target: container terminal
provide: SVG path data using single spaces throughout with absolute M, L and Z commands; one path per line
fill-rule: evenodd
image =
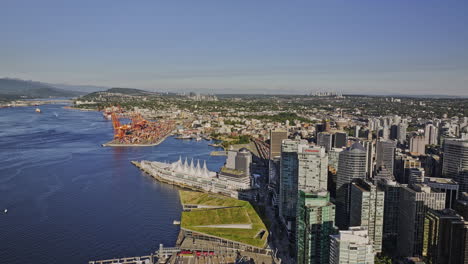
M 113 147 L 118 146 L 154 146 L 159 144 L 173 132 L 175 128 L 175 122 L 172 120 L 149 121 L 145 119 L 138 113 L 131 114 L 131 122 L 123 125 L 120 121 L 120 117 L 122 115 L 115 112 L 111 113 L 105 113 L 105 117 L 110 116 L 113 124 L 114 134 L 114 139 L 107 143 L 103 144 L 103 146 L 109 146 Z

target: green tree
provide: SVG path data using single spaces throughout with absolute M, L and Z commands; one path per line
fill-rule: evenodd
M 392 264 L 392 261 L 390 257 L 383 255 L 376 255 L 375 258 L 375 264 Z

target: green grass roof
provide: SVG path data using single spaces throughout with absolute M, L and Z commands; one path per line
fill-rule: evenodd
M 243 206 L 248 202 L 235 199 L 219 195 L 191 191 L 187 191 L 179 190 L 179 194 L 182 204 L 202 205 L 215 206 L 226 207 L 239 206 Z
M 244 173 L 244 172 L 239 170 L 226 168 L 227 167 L 222 167 L 221 170 L 221 172 L 237 175 L 243 175 Z
M 181 199 L 183 204 L 191 204 L 215 206 L 230 206 L 230 208 L 208 209 L 197 209 L 192 211 L 182 212 L 181 223 L 181 227 L 187 229 L 209 235 L 239 242 L 262 248 L 266 246 L 268 234 L 266 227 L 257 213 L 249 202 L 235 199 L 218 195 L 197 192 L 185 191 L 179 191 Z M 207 227 L 198 227 L 209 225 L 220 225 L 222 224 L 252 224 L 252 229 L 221 228 Z M 266 232 L 261 238 L 257 235 L 263 230 Z

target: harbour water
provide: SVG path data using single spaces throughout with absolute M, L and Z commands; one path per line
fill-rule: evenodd
M 207 141 L 192 141 L 178 140 L 171 137 L 158 146 L 148 147 L 111 148 L 100 146 L 112 138 L 112 123 L 104 119 L 101 113 L 64 109 L 62 105 L 41 105 L 42 113 L 35 113 L 35 107 L 0 108 L 0 263 L 18 264 L 31 263 L 86 263 L 91 260 L 149 254 L 158 248 L 159 242 L 171 247 L 175 242 L 179 227 L 172 224 L 174 220 L 179 220 L 181 209 L 176 187 L 160 183 L 139 171 L 130 161 L 138 160 L 176 161 L 180 155 L 207 161 L 208 170 L 217 171 L 225 161 L 225 157 L 208 155 L 214 148 L 209 146 Z

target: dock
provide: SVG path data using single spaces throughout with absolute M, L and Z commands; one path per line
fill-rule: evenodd
M 160 140 L 154 143 L 144 144 L 133 144 L 117 143 L 113 143 L 113 141 L 112 141 L 102 144 L 103 147 L 143 147 L 156 146 L 160 144 L 167 139 L 170 135 L 167 135 Z
M 115 263 L 124 264 L 154 264 L 157 257 L 152 254 L 153 255 L 144 256 L 132 257 L 122 258 L 118 258 L 102 260 L 93 261 L 89 261 L 89 264 L 117 264 Z
M 120 258 L 116 258 L 103 260 L 89 261 L 88 264 L 147 264 L 166 263 L 171 256 L 175 255 L 181 251 L 179 247 L 164 247 L 160 244 L 159 248 L 156 252 L 149 255 L 143 256 L 128 257 Z

